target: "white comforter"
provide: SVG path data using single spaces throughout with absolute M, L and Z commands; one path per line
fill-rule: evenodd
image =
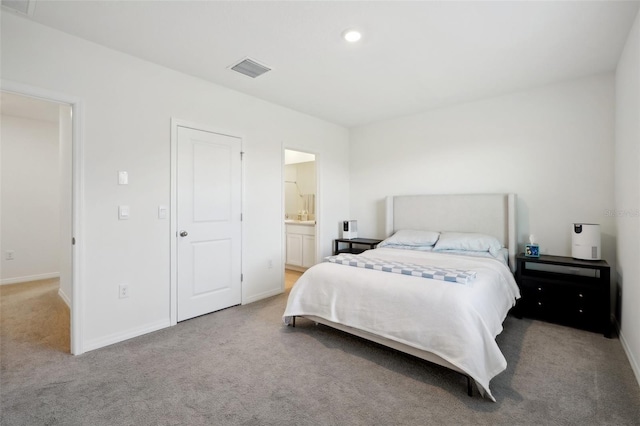
M 381 248 L 365 252 L 367 256 L 394 261 L 399 261 L 476 271 L 477 277 L 467 285 L 359 268 L 327 262 L 315 265 L 302 275 L 291 290 L 283 317 L 286 323 L 293 316 L 314 315 L 330 321 L 372 333 L 437 355 L 459 368 L 475 380 L 480 391 L 495 401 L 489 389 L 490 380 L 505 369 L 507 364 L 494 338 L 502 331 L 502 324 L 509 310 L 520 296 L 517 285 L 509 269 L 502 263 L 493 259 L 427 252 Z

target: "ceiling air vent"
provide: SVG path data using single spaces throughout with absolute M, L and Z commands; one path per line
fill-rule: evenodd
M 230 68 L 235 71 L 245 75 L 252 78 L 255 78 L 271 70 L 271 68 L 265 66 L 249 58 L 246 58 L 232 66 Z
M 7 9 L 11 10 L 11 11 L 30 16 L 33 16 L 36 0 L 1 0 L 1 5 Z

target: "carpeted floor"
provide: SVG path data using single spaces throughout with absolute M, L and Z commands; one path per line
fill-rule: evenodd
M 52 305 L 57 314 L 45 310 L 41 303 L 46 294 L 54 298 L 57 289 L 36 291 L 33 299 L 17 297 L 10 285 L 0 288 L 2 298 L 1 357 L 1 425 L 325 425 L 640 425 L 640 390 L 618 340 L 592 333 L 536 321 L 508 318 L 498 341 L 510 366 L 490 383 L 497 402 L 467 396 L 464 376 L 299 318 L 296 329 L 281 325 L 286 294 L 200 317 L 170 328 L 75 357 L 68 354 L 68 338 L 52 338 L 57 328 L 68 335 L 68 323 L 52 319 L 64 314 L 65 305 Z

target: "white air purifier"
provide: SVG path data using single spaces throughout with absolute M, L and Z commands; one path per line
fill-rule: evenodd
M 357 238 L 357 221 L 353 220 L 346 220 L 348 221 L 343 221 L 342 230 L 342 238 L 345 239 L 353 239 Z
M 588 260 L 601 260 L 601 241 L 600 224 L 574 223 L 572 231 L 572 257 L 577 259 Z

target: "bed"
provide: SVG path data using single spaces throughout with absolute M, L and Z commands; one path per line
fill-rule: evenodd
M 332 256 L 308 269 L 291 289 L 283 317 L 285 324 L 295 326 L 295 317 L 302 317 L 381 344 L 451 369 L 466 376 L 469 395 L 474 381 L 481 395 L 495 401 L 489 387 L 490 380 L 506 368 L 506 361 L 495 341 L 496 336 L 502 331 L 502 323 L 520 295 L 512 273 L 516 250 L 515 209 L 515 194 L 473 194 L 469 195 L 427 195 L 387 197 L 385 227 L 387 238 L 377 248 L 358 255 L 344 255 Z

